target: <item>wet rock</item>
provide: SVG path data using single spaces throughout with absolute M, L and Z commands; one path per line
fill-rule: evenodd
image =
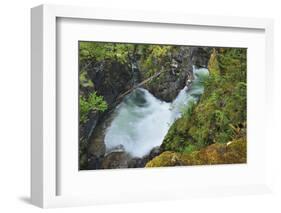
M 170 102 L 174 100 L 177 96 L 180 91 L 186 86 L 190 86 L 191 81 L 193 78 L 193 66 L 199 67 L 203 67 L 207 68 L 212 48 L 194 47 L 180 47 L 177 51 L 172 54 L 170 59 L 165 63 L 171 66 L 163 66 L 162 69 L 163 72 L 157 78 L 145 85 L 145 88 L 151 92 L 154 96 L 164 101 Z
M 129 163 L 129 168 L 141 168 L 145 167 L 146 163 L 161 153 L 160 147 L 158 146 L 156 147 L 155 147 L 151 150 L 149 154 L 141 158 L 132 158 Z
M 143 168 L 145 165 L 147 161 L 146 159 L 142 158 L 133 158 L 129 161 L 128 168 Z
M 189 50 L 191 50 L 191 56 L 190 61 L 191 59 L 191 64 L 196 66 L 198 67 L 202 67 L 207 68 L 209 60 L 212 50 L 212 48 L 208 47 L 193 47 Z
M 178 49 L 178 51 L 173 53 L 170 58 L 166 63 L 171 65 L 167 66 L 163 66 L 162 69 L 163 72 L 157 78 L 145 85 L 145 88 L 151 92 L 155 97 L 164 101 L 170 102 L 176 98 L 180 90 L 183 89 L 186 84 L 187 79 L 191 79 L 192 75 L 192 65 L 189 61 L 190 55 L 190 47 L 182 47 Z
M 154 147 L 150 152 L 148 156 L 148 158 L 149 160 L 153 158 L 161 153 L 161 149 L 160 146 L 156 146 L 158 147 Z
M 89 76 L 93 82 L 95 87 L 95 89 L 98 93 L 98 94 L 103 96 L 106 102 L 110 105 L 115 102 L 117 97 L 122 93 L 129 89 L 130 89 L 133 84 L 132 79 L 132 74 L 130 66 L 130 64 L 122 64 L 115 61 L 109 62 L 105 61 L 102 69 L 101 70 L 97 69 L 96 70 L 94 66 L 91 70 L 90 68 Z
M 86 147 L 88 159 L 88 169 L 98 169 L 101 167 L 101 163 L 103 159 L 106 154 L 106 146 L 104 141 L 105 133 L 106 130 L 109 125 L 114 117 L 114 112 L 110 112 L 105 116 L 104 117 L 95 128 L 91 135 L 89 140 L 86 144 L 87 148 Z
M 125 152 L 112 152 L 105 156 L 101 164 L 101 168 L 104 169 L 111 169 L 124 168 L 128 168 L 129 161 L 131 160 L 131 159 L 130 155 Z
M 104 157 L 99 157 L 101 158 L 92 155 L 88 157 L 88 159 L 87 166 L 82 170 L 92 170 L 101 169 L 101 165 L 103 158 Z

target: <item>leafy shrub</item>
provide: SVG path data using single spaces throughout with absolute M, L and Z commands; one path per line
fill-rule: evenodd
M 79 99 L 80 105 L 80 121 L 81 123 L 85 123 L 88 119 L 88 114 L 91 110 L 95 111 L 99 111 L 104 112 L 108 107 L 107 103 L 104 100 L 102 96 L 98 96 L 96 92 L 94 92 L 90 94 L 88 98 L 86 98 L 82 96 L 80 96 L 80 101 Z

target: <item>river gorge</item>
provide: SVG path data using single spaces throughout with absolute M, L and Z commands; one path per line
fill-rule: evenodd
M 204 80 L 208 74 L 208 70 L 205 68 L 193 69 L 194 78 L 189 88 L 186 86 L 181 90 L 176 98 L 171 102 L 162 101 L 153 96 L 148 90 L 141 88 L 135 89 L 131 94 L 127 96 L 117 108 L 115 117 L 105 133 L 105 142 L 107 153 L 117 150 L 127 151 L 132 157 L 143 157 L 149 154 L 150 151 L 154 148 L 161 145 L 164 138 L 173 122 L 181 116 L 181 111 L 190 104 L 196 102 L 205 89 L 203 84 Z
M 148 45 L 125 45 L 117 46 L 112 43 L 98 44 L 89 42 L 83 47 L 80 43 L 80 99 L 80 118 L 79 133 L 80 137 L 79 146 L 79 166 L 80 170 L 103 169 L 130 168 L 188 165 L 217 164 L 224 163 L 243 163 L 246 159 L 245 137 L 246 131 L 246 95 L 244 85 L 245 77 L 240 73 L 242 68 L 237 68 L 237 74 L 231 78 L 238 78 L 237 82 L 231 79 L 229 73 L 225 73 L 219 54 L 223 55 L 225 50 L 233 54 L 232 50 L 207 47 L 199 47 Z M 107 49 L 115 47 L 116 54 L 105 57 L 105 51 L 99 55 L 95 52 L 88 58 L 88 52 Z M 82 114 L 85 104 L 89 109 L 86 114 Z M 118 55 L 119 47 L 123 51 L 124 56 Z M 231 102 L 236 100 L 235 104 L 241 104 L 239 109 Z M 242 64 L 243 49 L 239 54 Z M 227 144 L 235 144 L 228 147 Z

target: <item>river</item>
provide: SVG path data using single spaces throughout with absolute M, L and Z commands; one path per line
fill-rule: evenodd
M 173 102 L 165 102 L 160 100 L 155 97 L 147 90 L 143 88 L 138 88 L 124 98 L 124 100 L 116 107 L 111 125 L 107 128 L 105 136 L 105 143 L 107 151 L 108 152 L 119 150 L 124 150 L 134 157 L 142 157 L 148 154 L 155 146 L 160 146 L 172 123 L 181 116 L 183 109 L 193 102 L 197 102 L 200 96 L 204 91 L 204 81 L 209 74 L 208 69 L 204 68 L 197 68 L 193 67 L 194 80 L 189 88 L 185 87 L 181 90 Z

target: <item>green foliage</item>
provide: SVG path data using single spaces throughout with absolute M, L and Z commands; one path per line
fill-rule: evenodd
M 246 135 L 246 95 L 247 91 L 246 76 L 246 49 L 234 48 L 220 48 L 215 50 L 216 58 L 212 58 L 213 63 L 209 64 L 209 70 L 212 69 L 210 76 L 205 82 L 204 92 L 199 101 L 198 104 L 187 110 L 180 119 L 177 120 L 171 127 L 163 142 L 162 147 L 165 150 L 184 152 L 184 150 L 194 149 L 200 149 L 214 143 L 226 143 L 235 139 Z
M 102 96 L 98 96 L 96 92 L 94 92 L 90 94 L 88 98 L 81 96 L 80 97 L 79 104 L 80 102 L 80 121 L 81 123 L 85 123 L 88 119 L 88 114 L 91 110 L 95 111 L 99 111 L 104 112 L 108 107 L 107 103 L 104 100 Z
M 170 55 L 173 50 L 177 48 L 169 45 L 158 45 L 136 44 L 130 44 L 108 43 L 94 42 L 80 41 L 79 44 L 79 49 L 80 61 L 88 61 L 88 60 L 97 62 L 107 60 L 112 60 L 117 61 L 123 64 L 128 62 L 130 57 L 137 55 L 141 56 L 140 64 L 141 68 L 144 72 L 145 77 L 149 77 L 156 73 L 160 71 L 162 66 L 170 65 L 170 60 L 168 60 Z
M 182 153 L 191 153 L 198 150 L 198 147 L 195 145 L 191 144 L 189 145 L 183 148 L 185 149 L 181 150 Z
M 167 45 L 140 45 L 138 48 L 138 52 L 141 56 L 141 60 L 140 64 L 141 66 L 141 70 L 145 73 L 143 73 L 145 78 L 147 78 L 162 70 L 163 67 L 168 66 L 169 66 L 171 62 L 170 58 L 171 54 L 176 47 L 171 46 Z
M 93 87 L 94 85 L 91 79 L 88 78 L 87 73 L 85 70 L 81 70 L 80 72 L 79 81 L 81 86 L 84 87 Z
M 185 117 L 187 118 L 191 117 L 192 113 L 193 113 L 194 109 L 196 106 L 196 102 L 197 101 L 193 100 L 189 102 L 188 105 L 184 106 L 181 110 L 181 114 Z
M 132 44 L 125 44 L 111 43 L 107 43 L 91 42 L 81 41 L 83 42 L 79 42 L 79 46 L 80 60 L 90 60 L 101 61 L 106 60 L 113 59 L 123 64 L 127 62 L 128 62 L 128 58 L 134 49 L 134 45 Z

